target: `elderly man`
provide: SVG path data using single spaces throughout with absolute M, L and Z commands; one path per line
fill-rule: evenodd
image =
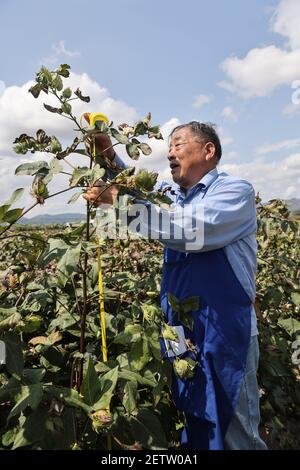
M 169 324 L 183 329 L 185 339 L 193 346 L 180 351 L 179 359 L 191 359 L 197 364 L 193 371 L 193 376 L 186 377 L 174 374 L 172 386 L 172 395 L 177 406 L 185 415 L 186 423 L 182 437 L 182 446 L 188 449 L 224 449 L 241 450 L 267 449 L 259 435 L 258 428 L 260 418 L 259 407 L 259 393 L 256 376 L 259 356 L 256 319 L 254 307 L 256 260 L 256 219 L 255 194 L 252 186 L 247 181 L 218 172 L 217 166 L 222 154 L 222 146 L 213 125 L 193 121 L 175 128 L 170 135 L 168 159 L 174 183 L 168 195 L 174 202 L 175 210 L 189 206 L 193 208 L 196 225 L 203 231 L 202 243 L 195 248 L 184 235 L 179 238 L 163 237 L 159 227 L 151 227 L 165 246 L 161 294 L 161 305 Z M 192 319 L 188 326 L 183 323 L 170 298 L 176 299 L 179 303 L 192 298 L 194 304 L 189 314 Z M 117 194 L 116 189 L 107 189 L 99 199 L 99 203 L 112 203 Z M 91 188 L 84 197 L 91 202 L 99 196 L 99 188 Z M 120 167 L 125 165 L 112 151 L 109 157 Z M 168 354 L 171 362 L 178 360 L 175 355 Z M 183 229 L 192 224 L 182 220 Z M 98 143 L 99 149 L 104 148 L 104 140 Z

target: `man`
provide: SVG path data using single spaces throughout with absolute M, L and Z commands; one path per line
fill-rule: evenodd
M 255 194 L 252 186 L 247 181 L 218 172 L 217 165 L 223 152 L 218 135 L 212 125 L 193 121 L 175 128 L 170 135 L 168 158 L 174 184 L 168 194 L 173 199 L 175 212 L 181 208 L 191 207 L 195 209 L 192 217 L 204 236 L 201 243 L 196 247 L 189 243 L 191 232 L 195 231 L 188 216 L 182 220 L 183 235 L 179 238 L 164 238 L 160 225 L 151 227 L 151 233 L 155 233 L 165 246 L 161 296 L 161 304 L 169 325 L 184 327 L 184 337 L 194 346 L 181 354 L 180 358 L 190 358 L 197 363 L 193 377 L 187 378 L 173 375 L 172 394 L 177 407 L 185 413 L 186 423 L 182 438 L 182 446 L 191 449 L 214 449 L 250 450 L 267 448 L 259 435 L 259 393 L 256 376 L 258 364 L 258 347 L 256 319 L 253 303 L 255 299 L 256 243 L 256 221 Z M 190 313 L 194 323 L 188 327 L 182 323 L 170 300 L 170 294 L 180 302 L 192 298 L 197 300 L 197 305 Z M 100 198 L 100 203 L 112 203 L 116 196 L 116 189 L 107 189 Z M 98 188 L 91 188 L 84 197 L 91 202 L 100 195 Z M 124 166 L 121 160 L 113 155 L 109 156 L 119 166 Z M 169 357 L 172 362 L 177 358 Z

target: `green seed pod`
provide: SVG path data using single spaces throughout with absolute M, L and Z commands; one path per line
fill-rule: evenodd
M 177 376 L 181 378 L 185 378 L 188 370 L 188 366 L 189 366 L 188 362 L 184 360 L 176 358 L 173 364 L 174 370 Z
M 30 192 L 32 196 L 36 198 L 39 204 L 43 204 L 44 203 L 44 199 L 49 195 L 48 190 L 46 185 L 43 181 L 43 177 L 40 175 L 36 175 L 33 181 L 31 190 Z
M 62 148 L 60 143 L 56 137 L 54 136 L 53 135 L 51 139 L 50 150 L 52 153 L 61 152 Z
M 182 359 L 176 358 L 173 364 L 174 369 L 175 373 L 178 377 L 188 379 L 188 378 L 192 378 L 194 375 L 194 370 L 197 364 L 197 362 L 189 358 L 185 359 Z
M 65 88 L 62 93 L 63 98 L 69 99 L 70 97 L 71 99 L 72 94 L 72 90 L 68 87 L 69 88 Z
M 93 429 L 97 432 L 109 426 L 113 423 L 113 420 L 111 415 L 108 411 L 104 410 L 99 410 L 92 413 L 91 412 L 90 418 L 92 419 L 92 423 Z
M 141 169 L 137 174 L 135 178 L 135 183 L 138 188 L 147 192 L 153 190 L 154 185 L 155 185 L 157 180 L 158 174 L 154 172 L 148 172 L 147 170 Z

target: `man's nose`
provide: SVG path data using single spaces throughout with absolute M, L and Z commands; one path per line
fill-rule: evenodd
M 174 152 L 174 148 L 170 146 L 168 149 L 168 159 L 170 160 L 174 158 L 175 158 Z

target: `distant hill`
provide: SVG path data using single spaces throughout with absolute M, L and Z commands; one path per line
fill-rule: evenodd
M 300 214 L 300 199 L 296 198 L 293 198 L 289 200 L 284 201 L 287 203 L 289 211 L 294 214 Z
M 85 220 L 86 217 L 85 214 L 79 213 L 67 213 L 63 214 L 46 214 L 35 216 L 31 218 L 22 217 L 18 223 L 21 224 L 39 225 L 52 224 L 63 224 L 69 222 L 69 223 L 73 222 L 79 222 Z
M 85 214 L 79 213 L 66 213 L 64 214 L 46 214 L 40 215 L 30 218 L 26 218 L 24 217 L 20 219 L 19 224 L 41 225 L 50 224 L 60 224 L 84 221 L 86 217 Z M 300 214 L 300 199 L 296 198 L 293 198 L 285 201 L 286 202 L 291 213 L 296 214 Z

